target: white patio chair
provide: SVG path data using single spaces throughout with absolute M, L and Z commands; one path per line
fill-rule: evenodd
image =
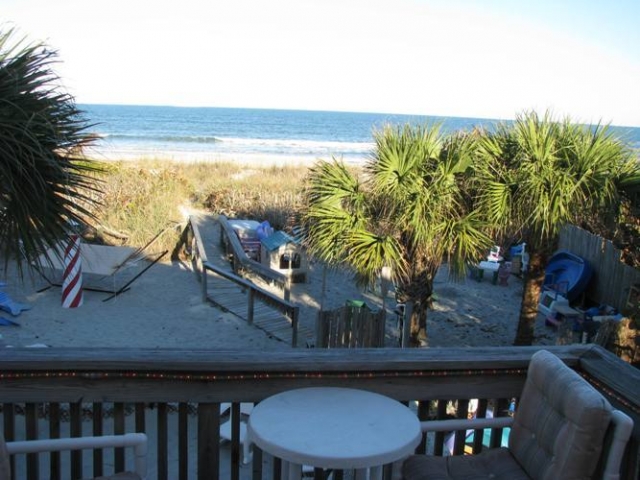
M 134 449 L 134 471 L 123 472 L 96 478 L 95 480 L 145 480 L 147 475 L 147 436 L 143 433 L 129 433 L 121 435 L 113 435 L 31 440 L 6 442 L 0 434 L 0 479 L 9 479 L 11 476 L 9 456 L 20 454 L 75 450 L 96 449 L 123 447 L 130 447 Z
M 247 464 L 251 462 L 252 458 L 251 446 L 249 441 L 247 441 L 247 419 L 253 409 L 253 404 L 242 402 L 240 405 L 239 441 L 242 447 L 243 456 L 242 461 L 243 464 Z M 229 420 L 221 424 L 220 429 L 220 437 L 221 441 L 232 441 L 233 410 L 230 403 L 222 403 L 220 408 L 221 416 L 229 412 Z

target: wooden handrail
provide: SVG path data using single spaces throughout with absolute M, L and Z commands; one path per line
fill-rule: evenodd
M 207 281 L 207 274 L 203 265 L 208 262 L 206 251 L 200 232 L 195 223 L 193 222 L 191 217 L 189 217 L 185 231 L 190 232 L 193 237 L 193 244 L 189 247 L 196 250 L 191 252 L 194 268 L 201 271 L 201 276 L 200 278 L 203 303 L 207 301 L 207 290 L 208 286 Z M 189 235 L 183 235 L 183 237 L 189 237 Z M 201 265 L 197 265 L 199 261 Z
M 192 254 L 194 258 L 194 267 L 201 271 L 200 277 L 203 301 L 210 300 L 208 294 L 208 276 L 207 272 L 211 272 L 248 290 L 247 301 L 247 323 L 253 324 L 254 303 L 256 300 L 272 307 L 286 316 L 292 328 L 292 346 L 297 348 L 297 340 L 299 328 L 299 308 L 290 302 L 290 292 L 288 278 L 284 274 L 272 270 L 248 258 L 242 249 L 239 240 L 231 228 L 226 218 L 220 214 L 218 218 L 221 228 L 221 234 L 226 236 L 233 249 L 234 263 L 241 262 L 242 266 L 282 285 L 284 289 L 284 299 L 279 297 L 259 287 L 253 283 L 235 274 L 216 266 L 208 261 L 204 242 L 196 222 L 190 217 L 186 229 L 191 232 L 194 242 L 191 248 L 196 250 Z M 186 238 L 190 235 L 182 235 Z
M 206 252 L 200 231 L 196 224 L 193 222 L 191 216 L 188 221 L 188 228 L 190 228 L 195 238 L 195 247 L 197 250 L 197 255 L 199 259 L 203 262 L 208 262 L 208 260 Z
M 277 271 L 271 269 L 252 259 L 246 255 L 238 237 L 229 223 L 228 219 L 223 215 L 219 215 L 218 219 L 221 229 L 227 240 L 231 248 L 234 259 L 234 271 L 238 271 L 239 266 L 253 272 L 266 280 L 274 282 L 282 287 L 285 292 L 285 299 L 288 299 L 289 281 L 289 277 Z
M 292 335 L 292 347 L 296 347 L 297 343 L 299 315 L 299 308 L 290 302 L 262 289 L 251 282 L 245 279 L 207 262 L 203 262 L 203 269 L 208 270 L 248 290 L 248 316 L 247 320 L 249 324 L 253 323 L 254 302 L 257 300 L 274 308 L 281 312 L 288 318 L 293 330 Z

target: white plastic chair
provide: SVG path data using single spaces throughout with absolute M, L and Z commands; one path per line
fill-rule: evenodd
M 492 262 L 498 262 L 502 260 L 502 256 L 500 256 L 501 248 L 500 246 L 493 246 L 491 249 L 487 258 L 487 261 Z
M 111 435 L 32 440 L 5 442 L 0 436 L 0 441 L 5 447 L 5 455 L 11 455 L 60 451 L 127 447 L 134 448 L 134 472 L 128 472 L 128 476 L 117 475 L 113 478 L 132 480 L 145 480 L 147 475 L 147 449 L 148 443 L 147 436 L 143 433 L 128 433 L 121 435 Z M 9 465 L 7 460 L 4 471 L 2 471 L 3 465 L 2 459 L 0 457 L 0 478 L 10 478 Z
M 239 443 L 241 444 L 243 453 L 242 464 L 249 464 L 252 460 L 251 444 L 247 439 L 247 419 L 253 409 L 253 404 L 242 402 L 240 406 L 239 435 Z M 234 419 L 233 414 L 233 409 L 229 403 L 222 403 L 220 407 L 221 416 L 224 415 L 229 411 L 229 420 L 220 425 L 220 437 L 221 441 L 232 441 L 232 427 Z

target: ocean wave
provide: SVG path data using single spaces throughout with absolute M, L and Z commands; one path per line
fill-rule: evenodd
M 239 147 L 244 146 L 256 148 L 263 147 L 281 149 L 292 149 L 307 150 L 311 152 L 322 151 L 329 151 L 333 150 L 358 152 L 365 153 L 370 151 L 374 146 L 373 142 L 352 142 L 319 140 L 293 139 L 275 139 L 253 138 L 221 137 L 219 140 L 224 144 L 234 145 Z
M 200 152 L 204 154 L 235 154 L 242 155 L 254 153 L 272 155 L 293 155 L 315 157 L 325 157 L 329 156 L 342 157 L 363 157 L 368 155 L 375 145 L 371 142 L 355 142 L 328 140 L 289 139 L 279 138 L 250 138 L 193 135 L 139 135 L 134 133 L 124 134 L 118 133 L 103 137 L 103 146 L 113 149 L 121 150 L 125 148 L 137 151 L 156 152 L 168 151 L 191 152 Z
M 111 141 L 116 141 L 120 140 L 136 142 L 157 142 L 161 143 L 165 142 L 172 143 L 195 143 L 208 144 L 217 143 L 221 141 L 220 139 L 214 136 L 198 135 L 187 135 L 165 134 L 147 134 L 125 133 L 114 133 L 112 134 L 99 134 L 102 138 L 107 138 Z

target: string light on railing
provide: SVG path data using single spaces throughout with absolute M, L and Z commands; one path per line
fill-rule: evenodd
M 248 374 L 235 373 L 231 374 L 207 374 L 152 372 L 103 372 L 81 371 L 45 371 L 23 372 L 0 372 L 0 380 L 11 380 L 45 378 L 76 378 L 96 380 L 117 379 L 129 379 L 212 382 L 221 381 L 264 380 L 289 379 L 365 379 L 382 378 L 445 377 L 491 376 L 504 375 L 526 375 L 526 369 L 493 369 L 489 370 L 450 370 L 367 372 L 296 372 L 272 373 L 268 372 Z
M 598 390 L 604 393 L 629 409 L 637 413 L 640 413 L 640 408 L 636 405 L 632 404 L 626 399 L 617 394 L 617 393 L 605 385 L 583 372 L 577 371 L 585 380 L 591 384 Z

